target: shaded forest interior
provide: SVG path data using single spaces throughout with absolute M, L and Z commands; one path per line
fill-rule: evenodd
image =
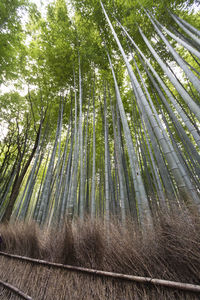
M 27 0 L 1 0 L 0 29 L 0 161 L 0 219 L 1 251 L 58 263 L 139 276 L 189 283 L 198 285 L 200 281 L 200 75 L 200 22 L 199 3 L 195 0 L 148 0 L 126 1 L 56 0 L 46 3 L 40 11 L 36 5 Z M 29 294 L 35 299 L 111 299 L 115 300 L 130 299 L 199 299 L 197 294 L 173 289 L 92 276 L 58 270 L 15 260 L 2 255 L 0 257 L 0 279 L 7 281 Z M 18 299 L 0 285 L 0 299 Z
M 17 220 L 35 220 L 39 225 L 61 223 L 67 218 L 83 218 L 89 214 L 91 218 L 102 217 L 108 221 L 113 215 L 124 223 L 131 217 L 142 228 L 147 221 L 151 227 L 160 210 L 170 212 L 179 207 L 196 205 L 198 211 L 200 206 L 200 157 L 199 153 L 200 139 L 199 123 L 200 119 L 199 97 L 200 89 L 200 54 L 199 12 L 189 11 L 196 1 L 174 1 L 146 3 L 138 2 L 128 4 L 109 2 L 72 0 L 73 14 L 69 13 L 69 7 L 64 0 L 56 0 L 45 7 L 46 15 L 38 11 L 36 6 L 18 0 L 12 14 L 4 2 L 5 17 L 2 21 L 2 40 L 6 38 L 20 47 L 16 49 L 17 60 L 13 62 L 13 73 L 8 67 L 9 58 L 2 52 L 2 61 L 7 60 L 1 74 L 1 83 L 12 81 L 15 86 L 14 91 L 0 94 L 1 108 L 0 121 L 3 134 L 0 144 L 0 221 L 5 222 Z M 28 10 L 27 22 L 24 26 L 20 25 L 23 6 Z M 26 89 L 25 96 L 19 93 L 24 84 Z M 13 29 L 12 16 L 18 25 Z

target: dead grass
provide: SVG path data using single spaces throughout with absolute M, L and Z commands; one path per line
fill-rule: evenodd
M 28 256 L 35 258 L 40 257 L 41 255 L 40 251 L 41 251 L 43 247 L 42 247 L 40 239 L 40 232 L 39 228 L 36 223 L 32 222 L 26 223 L 18 222 L 18 223 L 6 225 L 2 224 L 0 224 L 0 233 L 3 241 L 1 247 L 2 251 L 13 253 L 21 255 Z
M 185 210 L 170 215 L 162 213 L 155 224 L 154 231 L 148 228 L 143 236 L 132 221 L 127 221 L 126 228 L 114 220 L 107 226 L 100 220 L 93 221 L 88 218 L 84 221 L 78 220 L 72 223 L 65 223 L 62 228 L 41 229 L 34 223 L 23 224 L 19 223 L 6 226 L 0 224 L 0 231 L 3 240 L 2 251 L 67 264 L 127 274 L 198 284 L 200 280 L 200 221 L 196 214 L 190 214 Z M 193 294 L 155 286 L 126 282 L 105 278 L 100 278 L 89 275 L 54 269 L 18 261 L 0 256 L 0 275 L 2 280 L 6 280 L 30 295 L 35 299 L 103 299 L 115 300 L 130 299 L 159 299 L 200 299 L 200 295 Z M 0 286 L 0 299 L 16 299 L 14 298 L 5 298 L 5 292 Z

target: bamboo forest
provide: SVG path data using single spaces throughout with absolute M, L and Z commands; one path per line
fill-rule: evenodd
M 75 277 L 74 284 L 78 286 L 78 294 L 47 293 L 35 295 L 31 289 L 27 291 L 37 299 L 199 299 L 200 235 L 200 3 L 196 0 L 50 0 L 46 1 L 32 0 L 0 0 L 0 251 L 6 252 L 0 256 L 0 264 L 7 266 L 5 253 L 17 254 L 59 263 L 126 274 L 184 282 L 197 288 L 185 294 L 181 291 L 172 293 L 161 288 L 131 287 L 130 281 L 126 287 L 112 286 L 114 278 L 103 288 L 98 277 L 95 282 L 94 294 L 90 290 L 88 280 L 85 297 L 79 289 L 86 279 Z M 42 241 L 37 254 L 31 255 L 32 247 L 21 240 L 28 234 L 32 240 Z M 67 254 L 57 255 L 56 244 L 67 242 Z M 21 299 L 19 295 L 11 296 L 7 290 L 1 299 Z M 0 278 L 9 282 L 5 277 L 6 271 L 0 271 Z M 12 284 L 19 287 L 13 276 Z M 36 231 L 34 238 L 30 230 Z M 172 247 L 165 249 L 164 244 Z M 141 263 L 136 253 L 141 256 Z M 115 248 L 120 249 L 116 255 Z M 20 286 L 25 291 L 25 285 Z

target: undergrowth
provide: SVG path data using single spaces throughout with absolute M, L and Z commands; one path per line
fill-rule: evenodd
M 113 219 L 109 224 L 99 219 L 94 221 L 88 218 L 84 221 L 78 220 L 71 222 L 66 222 L 62 227 L 46 228 L 40 228 L 36 223 L 18 223 L 7 225 L 0 225 L 0 231 L 2 239 L 1 251 L 61 263 L 114 272 L 162 279 L 195 284 L 199 284 L 200 280 L 200 221 L 198 216 L 182 210 L 171 214 L 161 214 L 154 223 L 154 228 L 148 228 L 142 233 L 133 221 L 127 220 L 126 226 Z M 127 299 L 199 299 L 200 295 L 178 291 L 168 288 L 156 287 L 151 285 L 120 281 L 115 279 L 102 278 L 47 268 L 40 266 L 35 266 L 0 256 L 0 276 L 9 282 L 13 283 L 22 288 L 26 287 L 27 292 L 35 299 Z M 10 298 L 1 298 L 0 292 L 0 299 L 12 299 Z

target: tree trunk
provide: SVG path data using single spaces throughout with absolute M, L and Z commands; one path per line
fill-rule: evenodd
M 32 160 L 36 151 L 39 141 L 39 140 L 41 125 L 40 125 L 38 129 L 34 145 L 30 155 L 25 165 L 21 171 L 19 176 L 17 176 L 13 186 L 12 189 L 12 191 L 9 200 L 8 205 L 3 216 L 2 221 L 2 222 L 6 223 L 9 222 L 9 221 L 11 217 L 14 205 L 18 195 L 19 195 L 20 188 L 25 175 Z

